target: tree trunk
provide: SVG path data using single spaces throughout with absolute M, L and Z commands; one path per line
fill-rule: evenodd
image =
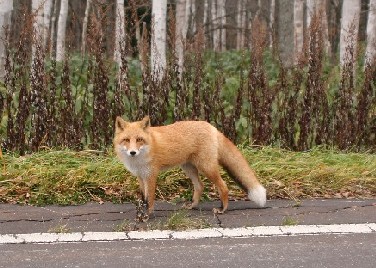
M 4 62 L 5 56 L 5 52 L 4 41 L 3 41 L 5 37 L 5 28 L 6 26 L 10 26 L 11 22 L 11 16 L 13 8 L 13 0 L 3 0 L 5 1 L 0 1 L 0 80 L 4 80 L 5 71 L 4 67 L 5 61 Z
M 191 18 L 192 23 L 191 28 L 192 26 L 192 32 L 193 34 L 197 34 L 197 17 L 196 19 L 197 13 L 196 4 L 196 0 L 191 0 L 191 14 L 192 20 Z
M 184 50 L 187 31 L 186 19 L 186 0 L 177 0 L 176 5 L 176 32 L 175 49 L 178 62 L 179 73 L 181 74 L 183 70 L 184 62 Z
M 240 50 L 242 47 L 242 16 L 243 2 L 242 0 L 238 0 L 237 3 L 236 23 L 237 33 L 237 37 L 236 46 L 237 50 Z
M 68 11 L 68 0 L 61 0 L 61 4 L 58 22 L 57 30 L 57 34 L 56 55 L 56 61 L 61 61 L 64 59 L 65 55 L 65 44 L 66 26 Z
M 304 0 L 295 0 L 294 3 L 294 63 L 296 64 L 302 51 L 303 46 L 304 32 Z
M 204 0 L 204 13 L 203 24 L 205 28 L 206 28 L 208 21 L 208 0 Z
M 346 54 L 346 47 L 352 43 L 354 44 L 354 51 L 356 51 L 358 35 L 359 24 L 360 10 L 361 4 L 360 0 L 343 0 L 342 13 L 342 18 L 340 36 L 340 61 L 341 67 L 345 61 L 346 57 L 351 56 Z
M 43 47 L 46 48 L 50 38 L 50 33 L 51 17 L 51 13 L 53 9 L 54 3 L 56 1 L 52 0 L 45 0 L 44 5 L 44 11 L 43 30 Z
M 273 37 L 275 29 L 275 23 L 276 19 L 275 12 L 276 8 L 276 4 L 275 0 L 271 0 L 270 7 L 270 11 L 269 26 L 270 30 L 269 37 L 269 43 L 271 48 L 273 45 Z
M 115 45 L 114 56 L 114 60 L 118 65 L 120 68 L 121 64 L 121 46 L 124 46 L 125 38 L 125 21 L 124 4 L 124 0 L 117 0 L 116 3 L 116 12 L 115 17 L 116 15 L 115 36 Z
M 365 57 L 366 55 L 366 61 L 371 62 L 373 62 L 376 58 L 376 0 L 370 0 L 369 7 L 368 17 L 367 28 L 367 41 L 366 52 Z
M 195 34 L 196 30 L 196 0 L 185 0 L 185 10 L 186 8 L 185 15 L 185 23 L 187 28 L 187 32 L 188 36 L 192 36 Z
M 311 20 L 314 12 L 315 14 L 316 10 L 316 0 L 306 0 L 306 22 L 307 28 L 310 26 Z
M 278 40 L 280 57 L 283 65 L 286 67 L 290 67 L 293 65 L 294 53 L 294 40 L 293 23 L 294 25 L 293 18 L 294 2 L 289 0 L 280 0 L 276 2 L 278 12 L 277 16 L 278 20 L 277 22 L 278 28 Z
M 152 26 L 151 49 L 151 69 L 154 76 L 157 80 L 161 81 L 164 75 L 166 64 L 166 30 L 167 8 L 167 0 L 152 0 Z
M 226 27 L 225 29 L 226 23 L 226 19 L 225 0 L 217 0 L 217 16 L 219 21 L 220 33 L 220 49 L 221 51 L 225 51 L 226 49 Z
M 236 23 L 237 25 L 237 50 L 242 49 L 244 48 L 245 40 L 246 19 L 246 0 L 238 0 L 237 7 Z
M 44 5 L 45 1 L 43 0 L 33 0 L 32 3 L 32 11 L 34 16 L 33 25 L 33 32 L 32 53 L 32 57 L 33 59 L 38 45 L 43 45 L 44 43 L 43 36 L 44 38 Z
M 317 16 L 321 19 L 321 25 L 323 33 L 323 40 L 325 47 L 325 51 L 330 54 L 331 52 L 331 44 L 329 40 L 328 18 L 327 17 L 327 1 L 325 0 L 307 0 L 306 21 L 307 28 L 309 28 L 312 20 L 312 16 L 316 15 Z
M 213 50 L 215 51 L 219 51 L 220 49 L 220 32 L 218 18 L 217 0 L 211 0 L 211 19 L 212 31 L 211 29 L 212 34 Z
M 56 19 L 58 11 L 58 0 L 54 0 L 54 2 L 52 14 L 51 18 L 50 35 L 50 48 L 49 46 L 50 53 L 50 57 L 51 59 L 55 59 L 56 57 Z
M 82 37 L 82 41 L 81 52 L 83 55 L 86 51 L 86 44 L 87 28 L 89 15 L 91 6 L 92 0 L 87 0 L 86 4 L 85 15 L 83 20 Z

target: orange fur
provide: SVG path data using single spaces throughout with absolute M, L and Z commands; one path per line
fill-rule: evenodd
M 155 127 L 150 126 L 149 117 L 145 117 L 142 121 L 128 123 L 118 116 L 115 122 L 116 130 L 114 140 L 114 146 L 118 157 L 132 174 L 139 178 L 140 189 L 151 213 L 154 207 L 157 174 L 162 170 L 176 166 L 180 166 L 192 181 L 194 185 L 193 201 L 189 208 L 197 207 L 203 190 L 203 185 L 198 174 L 203 174 L 216 185 L 222 202 L 222 208 L 214 210 L 221 214 L 228 208 L 228 189 L 220 174 L 219 164 L 223 166 L 248 192 L 250 198 L 261 206 L 264 206 L 266 199 L 265 189 L 261 186 L 247 162 L 235 145 L 214 127 L 205 121 L 181 121 L 167 126 Z

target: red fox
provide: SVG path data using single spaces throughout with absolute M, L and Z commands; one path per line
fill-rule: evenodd
M 249 199 L 255 202 L 258 206 L 263 207 L 266 202 L 266 190 L 259 182 L 245 159 L 235 145 L 213 126 L 205 121 L 180 121 L 170 125 L 157 127 L 151 127 L 149 118 L 147 115 L 143 120 L 134 122 L 126 122 L 120 117 L 116 118 L 115 127 L 114 146 L 117 156 L 131 173 L 138 177 L 141 193 L 149 213 L 153 212 L 157 177 L 160 171 L 179 165 L 185 173 L 193 182 L 194 190 L 192 202 L 187 208 L 191 209 L 197 207 L 203 190 L 203 184 L 199 177 L 200 172 L 216 185 L 223 207 L 214 209 L 214 213 L 223 213 L 228 207 L 228 188 L 220 175 L 219 164 L 248 192 Z

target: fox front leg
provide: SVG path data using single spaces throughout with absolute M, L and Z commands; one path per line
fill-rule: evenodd
M 136 203 L 136 221 L 139 222 L 144 222 L 148 221 L 149 217 L 148 212 L 148 205 L 146 197 L 147 193 L 145 187 L 147 186 L 144 184 L 144 180 L 142 178 L 138 177 L 139 186 L 141 194 L 141 199 L 138 199 Z
M 136 220 L 140 222 L 146 222 L 149 218 L 149 214 L 151 214 L 152 213 L 154 209 L 155 193 L 156 188 L 157 172 L 156 172 L 146 178 L 138 178 L 142 195 L 142 200 L 139 201 L 136 208 L 137 212 L 137 215 Z
M 145 200 L 144 200 L 147 205 L 146 209 L 147 209 L 149 214 L 153 212 L 154 210 L 155 196 L 157 177 L 158 172 L 154 172 L 153 174 L 149 176 L 145 181 L 144 179 L 145 191 Z

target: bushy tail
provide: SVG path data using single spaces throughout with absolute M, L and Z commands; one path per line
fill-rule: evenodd
M 218 143 L 219 163 L 229 174 L 243 189 L 247 191 L 249 199 L 253 201 L 260 207 L 264 207 L 266 202 L 266 190 L 260 183 L 257 179 L 252 169 L 250 168 L 248 163 L 236 146 L 228 139 L 222 133 L 218 132 L 218 137 L 219 145 Z

